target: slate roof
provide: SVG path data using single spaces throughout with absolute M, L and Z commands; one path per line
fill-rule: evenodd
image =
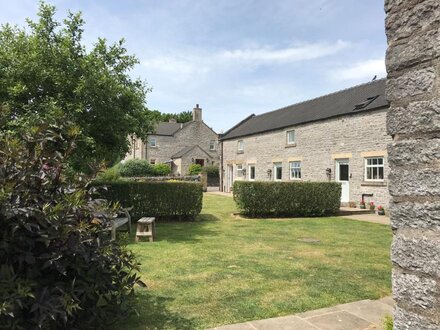
M 173 135 L 182 128 L 186 126 L 190 122 L 182 124 L 180 123 L 161 122 L 159 123 L 158 123 L 155 130 L 152 134 L 158 135 L 162 135 L 171 136 Z
M 195 148 L 199 148 L 201 150 L 208 156 L 211 158 L 213 157 L 202 148 L 198 145 L 192 145 L 194 146 L 189 146 L 182 149 L 172 156 L 171 159 L 177 159 L 182 157 L 186 154 L 191 151 Z
M 386 79 L 381 79 L 323 96 L 259 115 L 251 115 L 222 135 L 221 140 L 226 140 L 270 131 L 321 120 L 339 116 L 352 114 L 390 106 L 385 97 L 385 89 Z

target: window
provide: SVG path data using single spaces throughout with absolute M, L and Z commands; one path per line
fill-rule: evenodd
M 154 148 L 157 147 L 157 141 L 155 137 L 151 137 L 149 138 L 150 144 L 150 146 Z
M 287 131 L 287 143 L 288 145 L 292 145 L 295 144 L 295 130 L 290 130 L 292 131 Z
M 215 151 L 216 149 L 216 145 L 215 141 L 216 142 L 215 140 L 211 140 L 210 142 L 209 149 L 211 151 Z
M 237 149 L 238 153 L 243 153 L 244 151 L 244 142 L 243 140 L 239 140 L 237 144 Z
M 301 162 L 299 161 L 292 161 L 294 162 L 290 162 L 290 179 L 293 180 L 297 179 L 301 179 Z
M 154 159 L 150 159 L 150 163 L 151 165 L 155 165 L 156 164 L 156 160 Z
M 243 177 L 243 165 L 241 164 L 237 164 L 236 167 L 236 176 L 239 177 Z
M 277 181 L 281 181 L 282 179 L 282 163 L 274 163 L 274 180 Z
M 382 157 L 376 157 L 374 158 L 366 158 L 365 161 L 365 180 L 368 181 L 383 181 L 384 179 L 384 158 Z
M 256 177 L 255 169 L 256 171 L 255 165 L 249 165 L 249 180 L 255 180 L 255 175 Z

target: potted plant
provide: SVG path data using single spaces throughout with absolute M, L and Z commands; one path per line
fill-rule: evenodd
M 349 201 L 349 207 L 352 208 L 356 208 L 356 202 L 354 201 Z
M 365 201 L 363 200 L 361 200 L 359 206 L 360 209 L 366 209 Z
M 383 207 L 380 205 L 377 207 L 378 215 L 385 215 L 385 211 Z
M 374 210 L 375 209 L 375 205 L 373 201 L 369 203 L 369 206 L 370 210 Z

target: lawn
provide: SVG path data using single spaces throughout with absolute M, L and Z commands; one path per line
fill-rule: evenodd
M 390 228 L 383 225 L 338 218 L 275 219 L 242 219 L 232 216 L 235 206 L 231 197 L 205 195 L 202 213 L 195 222 L 183 223 L 157 223 L 157 240 L 153 243 L 129 244 L 130 248 L 136 253 L 141 264 L 142 278 L 148 285 L 148 289 L 137 288 L 136 309 L 139 315 L 132 316 L 117 329 L 201 329 L 249 320 L 275 317 L 362 299 L 374 299 L 391 294 L 391 266 L 389 252 L 392 234 Z M 320 240 L 312 243 L 307 239 Z

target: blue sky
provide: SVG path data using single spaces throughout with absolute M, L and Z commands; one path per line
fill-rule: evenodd
M 386 46 L 384 23 L 383 0 L 260 0 L 169 0 L 165 1 L 131 0 L 122 1 L 110 0 L 53 0 L 48 2 L 57 7 L 59 17 L 63 17 L 68 9 L 82 11 L 85 22 L 85 42 L 90 46 L 99 36 L 114 41 L 125 38 L 128 51 L 136 55 L 141 62 L 131 74 L 146 81 L 153 89 L 147 100 L 147 107 L 165 112 L 178 112 L 192 109 L 197 102 L 203 108 L 204 121 L 218 132 L 225 131 L 239 121 L 252 113 L 259 114 L 354 85 L 370 81 L 374 75 L 382 78 L 386 75 L 384 61 Z M 34 18 L 38 7 L 37 0 L 0 0 L 0 23 L 7 22 L 23 26 L 26 17 Z

